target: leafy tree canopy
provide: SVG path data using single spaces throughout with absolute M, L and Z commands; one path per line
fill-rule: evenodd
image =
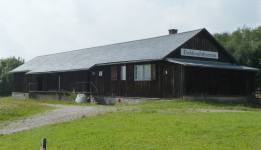
M 10 57 L 8 58 L 4 58 L 0 59 L 0 96 L 4 96 L 11 95 L 13 82 L 13 75 L 10 73 L 8 72 L 10 71 L 23 64 L 24 64 L 24 59 L 23 59 L 19 57 L 18 58 L 14 57 Z
M 242 28 L 237 28 L 237 30 L 231 33 L 227 31 L 226 31 L 219 33 L 214 33 L 213 35 L 220 43 L 222 45 L 238 60 L 241 65 L 258 68 L 261 69 L 261 64 L 260 66 L 261 58 L 261 26 L 259 26 L 255 28 L 251 28 L 244 25 Z M 256 73 L 256 81 L 260 88 L 261 85 L 261 77 L 260 73 Z

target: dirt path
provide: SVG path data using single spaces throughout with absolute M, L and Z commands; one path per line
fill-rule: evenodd
M 0 134 L 9 134 L 20 131 L 27 130 L 49 124 L 53 124 L 58 122 L 62 122 L 72 120 L 83 117 L 84 116 L 93 116 L 98 114 L 102 114 L 108 112 L 113 112 L 118 110 L 119 108 L 104 106 L 85 106 L 63 105 L 58 105 L 46 104 L 48 105 L 56 107 L 56 109 L 46 111 L 42 113 L 34 115 L 24 119 L 10 122 L 7 126 L 2 127 L 1 125 L 0 128 Z M 188 108 L 190 109 L 170 109 L 159 111 L 161 113 L 213 113 L 232 112 L 244 112 L 246 111 L 226 110 L 202 109 L 194 109 Z M 133 110 L 140 111 L 138 107 L 130 107 L 126 108 L 122 108 L 120 109 L 124 109 L 124 111 Z
M 13 121 L 8 123 L 8 125 L 4 127 L 0 127 L 0 134 L 11 134 L 11 133 L 20 131 L 27 130 L 49 124 L 53 124 L 59 122 L 67 121 L 72 120 L 83 117 L 84 116 L 93 116 L 95 115 L 117 110 L 117 108 L 102 106 L 83 106 L 63 105 L 56 105 L 48 104 L 48 105 L 56 107 L 56 109 L 46 111 L 42 113 L 31 116 L 25 119 Z

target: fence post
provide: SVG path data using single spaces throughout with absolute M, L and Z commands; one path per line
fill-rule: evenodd
M 41 145 L 40 150 L 46 150 L 46 138 L 43 138 L 41 141 Z

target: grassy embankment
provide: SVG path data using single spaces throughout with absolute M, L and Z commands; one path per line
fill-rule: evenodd
M 12 100 L 12 98 L 10 97 L 4 97 L 0 98 L 0 124 L 2 124 L 8 121 L 14 121 L 12 120 L 22 119 L 37 113 L 44 112 L 42 111 L 53 109 L 54 107 L 38 103 L 28 101 L 28 102 L 17 100 Z
M 78 104 L 73 101 L 69 101 L 49 100 L 39 100 L 31 99 L 17 100 L 13 100 L 11 96 L 8 97 L 0 97 L 0 126 L 3 126 L 2 122 L 3 123 L 4 123 L 8 121 L 12 121 L 14 120 L 21 119 L 25 118 L 34 114 L 43 112 L 46 110 L 54 109 L 56 107 L 49 106 L 44 104 L 60 104 L 67 105 L 71 104 L 76 105 L 91 106 L 96 104 L 86 103 Z
M 4 97 L 0 98 L 0 100 L 4 100 L 4 99 L 9 101 L 13 101 L 17 102 L 17 101 L 21 102 L 25 102 L 39 104 L 55 104 L 70 105 L 76 105 L 91 106 L 96 105 L 92 103 L 75 103 L 75 101 L 73 100 L 60 100 L 44 99 L 32 99 L 34 98 L 27 99 L 17 100 L 13 100 L 11 96 L 8 97 Z
M 154 101 L 136 105 L 124 106 L 134 108 L 126 112 L 112 113 L 90 117 L 85 117 L 74 121 L 59 123 L 16 133 L 9 135 L 4 135 L 0 136 L 0 149 L 36 149 L 40 147 L 40 140 L 45 137 L 47 138 L 47 148 L 50 149 L 260 149 L 261 147 L 261 114 L 259 109 L 249 107 L 247 103 L 219 102 L 187 102 L 175 100 L 173 101 Z M 243 110 L 243 112 L 209 113 L 196 113 L 198 109 L 216 109 Z

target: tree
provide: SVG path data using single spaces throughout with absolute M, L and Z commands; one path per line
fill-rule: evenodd
M 222 45 L 238 60 L 241 65 L 248 66 L 261 69 L 261 65 L 259 64 L 261 60 L 261 26 L 254 28 L 246 27 L 245 25 L 241 28 L 237 28 L 237 30 L 231 33 L 227 31 L 220 33 L 214 33 L 213 35 L 220 43 Z M 261 76 L 259 71 L 256 75 L 256 82 L 261 88 Z
M 24 64 L 24 59 L 23 59 L 19 57 L 18 58 L 12 57 L 8 57 L 10 58 L 0 59 L 0 96 L 6 96 L 11 95 L 13 82 L 13 74 L 9 73 L 9 71 L 10 71 L 23 64 Z

